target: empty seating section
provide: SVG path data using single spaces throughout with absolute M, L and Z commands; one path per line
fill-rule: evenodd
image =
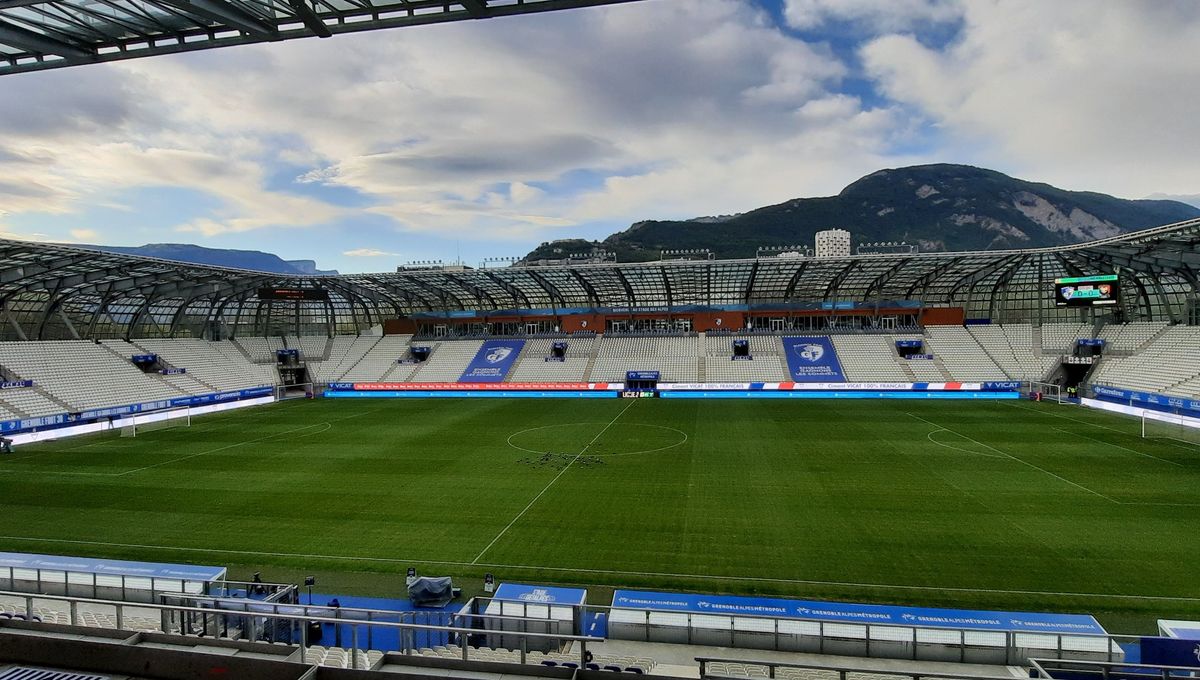
M 60 413 L 64 410 L 61 405 L 42 395 L 34 388 L 20 388 L 0 391 L 0 406 L 5 411 L 0 416 L 3 420 L 9 420 L 28 417 L 33 418 Z
M 398 365 L 398 360 L 405 357 L 409 351 L 411 335 L 386 335 L 378 339 L 356 364 L 351 367 L 338 379 L 350 382 L 366 382 L 379 381 L 387 377 L 392 380 L 395 376 L 389 376 Z
M 599 341 L 596 360 L 591 375 L 593 381 L 621 382 L 625 379 L 627 371 L 660 371 L 663 382 L 696 382 L 699 378 L 699 357 L 700 345 L 698 336 L 678 337 L 602 337 Z
M 860 671 L 843 672 L 831 669 L 784 667 L 775 667 L 773 676 L 770 666 L 746 662 L 707 662 L 705 669 L 705 677 L 722 678 L 775 678 L 779 680 L 900 680 L 905 674 L 895 675 L 884 673 Z
M 1200 327 L 1190 326 L 1172 326 L 1164 330 L 1136 355 L 1128 357 L 1104 357 L 1092 377 L 1092 383 L 1108 385 L 1140 391 L 1153 392 L 1189 397 L 1200 396 L 1200 362 L 1196 358 L 1200 353 Z M 1129 339 L 1130 343 L 1135 342 L 1140 335 L 1132 335 Z
M 318 383 L 327 383 L 340 381 L 344 374 L 360 361 L 367 352 L 381 339 L 377 336 L 336 336 L 328 342 L 328 358 L 324 361 L 306 361 L 311 381 Z
M 599 653 L 593 656 L 592 663 L 602 669 L 608 668 L 617 668 L 621 670 L 634 669 L 644 674 L 652 673 L 657 664 L 653 658 Z M 572 652 L 548 652 L 532 651 L 526 653 L 525 664 L 554 666 L 566 664 L 570 667 L 578 667 L 580 660 L 579 654 Z M 466 649 L 468 660 L 520 664 L 521 658 L 519 650 L 479 648 Z M 419 649 L 420 656 L 428 657 L 461 660 L 463 656 L 463 648 L 453 644 Z
M 1041 326 L 1041 344 L 1042 352 L 1046 354 L 1071 354 L 1078 340 L 1093 337 L 1093 328 L 1091 324 L 1083 323 L 1048 323 Z
M 261 337 L 251 336 L 249 337 L 238 337 L 233 341 L 256 363 L 269 363 L 274 364 L 276 360 L 276 350 L 285 348 L 282 336 Z
M 968 382 L 991 381 L 1005 381 L 1010 379 L 1007 375 L 986 353 L 967 328 L 960 326 L 931 326 L 926 329 L 926 344 L 929 349 L 941 362 L 953 380 Z
M 278 371 L 273 364 L 254 364 L 229 341 L 210 341 L 192 338 L 160 339 L 148 338 L 133 340 L 130 353 L 153 353 L 172 366 L 186 369 L 190 376 L 208 386 L 203 392 L 239 390 L 278 383 Z
M 938 365 L 934 360 L 920 359 L 905 360 L 901 359 L 904 363 L 904 366 L 911 372 L 915 382 L 945 382 L 951 379 Z
M 303 335 L 301 336 L 286 336 L 285 341 L 288 348 L 297 348 L 301 350 L 302 357 L 306 362 L 313 361 L 323 361 L 330 339 L 323 335 Z
M 831 339 L 836 350 L 847 382 L 911 382 L 911 377 L 898 362 L 903 361 L 896 352 L 895 341 L 899 339 L 915 339 L 909 336 L 875 335 L 833 335 Z
M 1028 324 L 1006 324 L 1002 325 L 975 325 L 966 327 L 970 333 L 988 355 L 1004 372 L 1010 379 L 1024 381 L 1041 381 L 1059 362 L 1058 355 L 1046 356 L 1034 352 L 1032 326 Z
M 0 366 L 4 366 L 10 374 L 34 381 L 36 385 L 57 399 L 80 411 L 103 407 L 183 397 L 183 392 L 162 380 L 160 376 L 144 374 L 132 364 L 127 356 L 122 356 L 102 345 L 87 341 L 40 341 L 36 342 L 0 342 Z
M 335 647 L 326 647 L 314 645 L 306 649 L 305 661 L 307 664 L 335 668 L 365 670 L 370 669 L 383 658 L 383 652 L 372 650 L 359 650 L 356 656 L 351 650 Z
M 527 340 L 521 355 L 509 378 L 511 382 L 527 383 L 532 382 L 583 382 L 596 340 L 590 337 L 574 338 L 560 338 L 534 338 Z M 545 361 L 546 357 L 550 356 L 553 345 L 558 342 L 567 342 L 567 348 L 564 361 Z
M 0 342 L 0 368 L 9 380 L 33 379 L 35 387 L 0 390 L 0 420 L 11 420 L 279 384 L 273 351 L 285 345 L 302 349 L 312 382 L 457 382 L 478 352 L 483 340 L 417 341 L 432 348 L 429 359 L 421 364 L 400 363 L 414 344 L 411 336 L 301 336 L 214 341 L 191 338 L 149 338 L 132 340 Z M 1081 323 L 1050 323 L 1038 328 L 1025 324 L 926 327 L 925 335 L 837 334 L 830 336 L 848 382 L 1043 381 L 1056 369 L 1062 356 L 1070 353 L 1079 339 L 1093 337 L 1094 326 Z M 682 336 L 530 338 L 506 380 L 513 382 L 623 382 L 627 371 L 659 371 L 663 382 L 787 382 L 788 368 L 778 335 L 699 335 Z M 1143 391 L 1193 397 L 1200 395 L 1200 327 L 1137 322 L 1104 326 L 1097 335 L 1106 341 L 1105 353 L 1089 381 Z M 157 354 L 165 366 L 187 369 L 183 375 L 144 374 L 129 361 L 133 354 Z M 895 351 L 895 341 L 921 339 L 934 360 L 905 360 Z M 732 360 L 735 339 L 749 339 L 752 361 Z M 555 342 L 567 342 L 565 361 L 546 361 Z M 256 364 L 247 355 L 267 361 Z
M 733 355 L 732 345 L 734 340 L 749 340 L 750 355 L 757 357 L 761 355 L 782 356 L 782 345 L 778 336 L 768 335 L 706 335 L 704 339 L 705 355 L 709 357 L 729 357 Z
M 414 382 L 453 382 L 458 380 L 479 351 L 483 341 L 477 340 L 460 340 L 458 341 L 443 341 L 428 343 L 431 348 L 431 356 L 414 371 L 410 379 Z
M 784 360 L 776 355 L 754 354 L 752 349 L 753 360 L 742 360 L 735 361 L 728 357 L 705 357 L 705 382 L 780 382 L 789 380 L 788 371 Z
M 1166 328 L 1168 324 L 1164 322 L 1132 322 L 1127 324 L 1114 324 L 1103 327 L 1099 337 L 1105 341 L 1105 351 L 1128 352 L 1135 352 Z

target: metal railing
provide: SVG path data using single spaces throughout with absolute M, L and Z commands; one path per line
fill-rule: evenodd
M 400 652 L 410 655 L 418 652 L 413 642 L 417 633 L 422 631 L 442 634 L 461 641 L 461 661 L 471 661 L 471 637 L 485 636 L 493 632 L 469 624 L 488 621 L 519 623 L 525 619 L 518 617 L 457 613 L 452 615 L 466 624 L 437 625 L 347 617 L 342 615 L 328 616 L 329 607 L 305 605 L 284 605 L 247 601 L 246 606 L 273 607 L 272 611 L 245 611 L 220 609 L 209 607 L 118 601 L 66 596 L 0 591 L 0 599 L 15 599 L 24 603 L 24 619 L 35 620 L 35 604 L 39 602 L 59 602 L 59 612 L 65 606 L 69 625 L 79 625 L 86 615 L 112 608 L 117 629 L 133 632 L 158 632 L 237 640 L 248 639 L 245 619 L 252 621 L 248 629 L 259 630 L 266 621 L 283 630 L 299 632 L 300 662 L 307 663 L 308 623 L 350 628 L 352 667 L 359 667 L 360 652 L 360 628 L 396 630 L 400 641 Z M 576 646 L 580 667 L 585 667 L 589 643 L 603 642 L 603 638 L 570 634 L 542 633 L 506 630 L 503 635 L 519 639 L 520 644 L 517 650 L 519 663 L 525 664 L 531 641 L 543 641 L 562 646 L 566 643 Z M 158 621 L 157 631 L 127 629 L 124 624 L 134 617 L 144 621 L 147 610 L 157 616 L 147 617 Z M 171 620 L 180 620 L 179 634 L 172 631 Z M 377 611 L 373 610 L 348 609 L 351 613 Z M 299 613 L 285 613 L 287 609 L 300 610 Z
M 1123 662 L 1119 663 L 1048 659 L 1035 659 L 1029 660 L 1032 671 L 1031 676 L 1041 678 L 1051 679 L 1055 677 L 1054 673 L 1060 671 L 1068 673 L 1073 678 L 1091 676 L 1099 680 L 1109 680 L 1113 678 L 1144 678 L 1148 680 L 1194 680 L 1200 673 L 1200 668 Z
M 578 627 L 590 614 L 607 613 L 608 638 L 705 645 L 916 660 L 1012 664 L 1023 663 L 1032 656 L 1090 659 L 1114 662 L 1124 657 L 1116 640 L 1133 640 L 1137 637 L 1097 633 L 1060 633 L 1056 632 L 984 630 L 909 624 L 829 621 L 815 618 L 758 616 L 726 613 L 700 613 L 658 609 L 529 602 L 476 597 L 473 611 L 483 611 L 490 602 L 526 605 L 522 612 L 528 615 L 529 607 L 563 607 L 572 609 L 572 619 Z M 638 621 L 627 620 L 632 615 L 641 617 Z M 614 611 L 621 620 L 614 621 Z
M 766 669 L 767 677 L 773 679 L 781 676 L 779 669 L 795 669 L 803 671 L 814 671 L 837 674 L 838 680 L 847 680 L 848 674 L 863 675 L 878 675 L 890 678 L 907 678 L 914 680 L 1013 680 L 1012 675 L 998 676 L 985 676 L 981 675 L 915 671 L 907 671 L 893 668 L 879 669 L 831 664 L 799 663 L 711 657 L 696 657 L 695 660 L 700 664 L 700 678 L 737 678 L 737 680 L 746 680 L 745 676 L 726 674 L 712 667 L 721 664 L 738 665 L 746 667 L 757 667 Z

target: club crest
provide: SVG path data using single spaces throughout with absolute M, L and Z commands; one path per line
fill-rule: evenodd
M 513 349 L 510 347 L 497 347 L 492 350 L 485 356 L 485 360 L 489 363 L 494 364 L 502 362 L 512 353 Z
M 817 344 L 800 345 L 795 348 L 799 356 L 806 361 L 813 362 L 819 361 L 824 356 L 824 346 Z

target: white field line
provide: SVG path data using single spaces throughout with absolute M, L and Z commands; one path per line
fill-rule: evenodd
M 186 460 L 227 450 L 248 444 L 257 443 L 269 439 L 321 426 L 325 426 L 327 431 L 332 426 L 329 422 L 323 422 L 289 430 L 235 443 L 193 454 L 118 473 L 111 475 L 119 477 L 129 475 Z
M 1176 462 L 1138 451 L 1119 445 L 1094 438 L 1080 433 L 1072 432 L 1056 427 L 1051 428 L 1065 434 L 1082 438 L 1094 442 L 1122 450 L 1130 453 L 1179 467 L 1187 467 Z
M 907 415 L 934 427 L 949 431 L 1010 459 L 1034 469 L 1088 493 L 1104 499 L 1114 504 L 1123 504 L 1122 502 L 1105 495 L 1024 460 L 951 429 L 937 424 L 906 411 Z
M 469 567 L 623 576 L 768 583 L 876 589 L 1021 595 L 1186 602 L 1200 602 L 1200 597 L 1059 591 L 931 586 L 739 576 L 605 569 L 580 568 L 494 563 L 485 563 L 407 558 L 391 558 L 226 549 L 187 547 L 64 539 L 38 538 L 0 535 L 0 540 L 71 545 L 80 545 L 196 553 L 319 560 L 397 564 L 420 564 L 446 566 Z
M 943 428 L 931 431 L 927 434 L 927 438 L 930 442 L 948 449 L 983 457 L 997 458 L 1001 459 L 1005 457 L 998 455 L 968 450 L 939 441 L 932 437 L 939 432 L 950 432 L 953 434 L 957 434 Z
M 493 539 L 483 549 L 471 563 L 476 565 L 484 554 L 494 546 L 496 542 L 500 540 L 533 506 L 570 468 L 614 423 L 637 401 L 631 400 L 628 404 L 590 441 L 571 460 Z

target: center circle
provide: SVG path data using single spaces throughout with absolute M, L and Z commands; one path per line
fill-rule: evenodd
M 646 454 L 666 451 L 678 447 L 687 442 L 689 436 L 681 430 L 661 425 L 626 423 L 585 422 L 555 424 L 525 429 L 514 433 L 507 438 L 507 445 L 522 452 L 537 454 L 553 453 L 574 455 L 583 452 L 586 456 L 608 457 Z

